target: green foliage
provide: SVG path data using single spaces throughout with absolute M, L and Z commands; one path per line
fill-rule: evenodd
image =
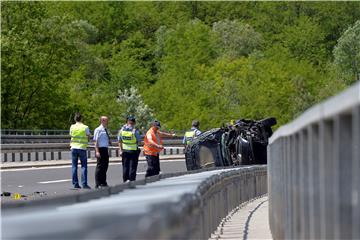
M 242 56 L 247 56 L 261 45 L 262 38 L 260 34 L 255 31 L 251 26 L 247 24 L 243 24 L 235 20 L 232 21 L 228 20 L 222 20 L 224 21 L 215 22 L 213 25 L 213 30 L 217 35 L 219 39 L 218 44 L 216 47 L 220 52 L 234 58 Z
M 315 103 L 336 93 L 355 81 L 360 68 L 360 2 L 117 2 L 110 2 L 2 2 L 1 27 L 1 100 L 2 128 L 69 128 L 74 112 L 80 111 L 91 129 L 97 127 L 100 115 L 110 116 L 110 129 L 118 129 L 124 123 L 126 114 L 135 114 L 141 128 L 146 128 L 150 120 L 157 117 L 165 128 L 188 129 L 193 119 L 199 119 L 203 129 L 215 127 L 232 119 L 249 118 L 277 117 L 280 124 L 286 123 Z
M 76 64 L 76 59 L 80 57 L 86 35 L 82 28 L 67 21 L 66 16 L 46 16 L 44 5 L 39 3 L 8 2 L 3 4 L 1 63 L 2 67 L 2 108 L 3 126 L 8 128 L 43 127 L 63 127 L 62 123 L 67 117 L 68 107 L 65 101 L 67 92 L 62 90 L 59 86 L 64 79 L 71 74 L 73 64 Z M 12 13 L 21 12 L 21 16 Z
M 141 96 L 136 88 L 132 87 L 130 89 L 126 89 L 123 91 L 119 91 L 119 93 L 117 97 L 118 103 L 122 105 L 126 110 L 125 111 L 122 115 L 124 120 L 127 116 L 131 115 L 136 117 L 137 128 L 138 128 L 144 133 L 146 132 L 154 118 L 152 111 L 143 101 Z
M 360 78 L 360 19 L 353 26 L 349 27 L 339 39 L 337 44 L 334 49 L 334 55 L 335 63 L 345 75 L 350 73 L 351 77 L 350 82 L 354 82 Z

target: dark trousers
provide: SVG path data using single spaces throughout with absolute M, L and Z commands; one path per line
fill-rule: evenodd
M 126 182 L 127 180 L 134 181 L 136 180 L 136 175 L 138 163 L 138 151 L 124 151 L 122 154 L 122 158 L 123 176 L 123 181 Z
M 159 156 L 145 155 L 147 162 L 148 166 L 145 177 L 149 177 L 151 176 L 158 175 L 160 172 L 160 167 Z
M 99 186 L 107 186 L 106 175 L 107 169 L 108 171 L 109 159 L 108 148 L 104 147 L 100 147 L 102 148 L 99 148 L 100 157 L 98 158 L 97 159 L 97 164 L 95 172 L 95 181 L 96 187 Z

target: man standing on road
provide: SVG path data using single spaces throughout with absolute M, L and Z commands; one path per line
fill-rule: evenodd
M 109 136 L 107 128 L 108 124 L 108 117 L 104 116 L 101 116 L 100 121 L 100 125 L 99 127 L 95 129 L 94 133 L 95 149 L 96 150 L 95 155 L 97 159 L 97 164 L 95 172 L 95 188 L 97 188 L 108 187 L 106 174 L 108 169 L 109 161 L 109 157 L 108 148 L 111 143 L 110 136 Z
M 78 165 L 78 160 L 80 157 L 81 167 L 82 172 L 81 175 L 82 187 L 85 189 L 90 189 L 87 183 L 87 148 L 89 140 L 90 135 L 90 131 L 88 126 L 84 125 L 82 122 L 83 119 L 80 113 L 76 113 L 74 119 L 76 123 L 70 126 L 70 132 L 71 140 L 70 147 L 71 145 L 72 165 L 72 184 L 75 189 L 79 189 L 81 188 L 79 184 L 77 171 Z
M 148 166 L 145 177 L 149 177 L 154 175 L 158 175 L 160 172 L 160 170 L 159 153 L 164 149 L 163 144 L 162 137 L 173 137 L 176 135 L 174 134 L 167 133 L 163 132 L 160 132 L 159 130 L 161 126 L 159 121 L 156 120 L 152 122 L 152 127 L 149 129 L 144 138 L 144 152 L 147 162 Z
M 190 130 L 186 132 L 184 137 L 183 140 L 183 144 L 187 146 L 188 145 L 197 137 L 201 134 L 201 130 L 200 132 L 199 127 L 200 124 L 198 120 L 194 120 L 193 122 L 192 120 L 192 126 Z
M 131 116 L 127 116 L 127 124 L 124 125 L 119 132 L 118 136 L 119 146 L 122 158 L 123 176 L 123 182 L 133 181 L 137 180 L 136 179 L 136 175 L 140 150 L 137 145 L 141 142 L 141 138 L 139 132 L 135 127 L 136 122 L 135 117 Z

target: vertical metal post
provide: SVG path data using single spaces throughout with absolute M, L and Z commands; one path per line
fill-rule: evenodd
M 315 124 L 308 127 L 308 156 L 309 162 L 308 166 L 309 178 L 308 184 L 309 196 L 309 235 L 308 239 L 320 239 L 320 228 L 321 230 L 320 221 L 320 204 L 319 191 L 320 193 L 319 178 L 319 124 Z
M 352 209 L 356 210 L 352 216 L 352 239 L 360 239 L 360 210 L 359 212 L 360 206 L 360 167 L 360 106 L 358 106 L 353 108 L 352 113 L 353 138 L 352 153 L 352 194 L 351 199 Z
M 336 147 L 335 157 L 336 167 L 334 170 L 337 174 L 337 184 L 333 187 L 337 187 L 335 197 L 336 208 L 334 209 L 335 215 L 335 220 L 336 234 L 333 238 L 342 239 L 352 239 L 352 215 L 353 214 L 351 203 L 352 189 L 352 185 L 351 181 L 352 177 L 352 154 L 351 147 L 353 143 L 352 119 L 351 115 L 345 114 L 347 115 L 340 115 L 335 118 L 335 126 L 334 139 Z
M 334 160 L 334 138 L 333 129 L 334 125 L 332 120 L 325 120 L 320 123 L 320 193 L 320 202 L 321 216 L 320 220 L 321 224 L 321 238 L 330 239 L 334 236 L 335 232 L 334 223 L 335 225 L 335 216 L 333 210 L 335 206 L 334 198 L 335 198 L 334 194 L 336 194 L 335 188 L 336 186 L 334 177 L 337 177 L 332 174 L 335 167 Z

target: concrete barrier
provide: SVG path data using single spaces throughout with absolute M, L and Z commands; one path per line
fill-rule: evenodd
M 54 239 L 58 238 L 85 239 L 207 239 L 216 228 L 220 222 L 230 211 L 241 203 L 262 195 L 267 192 L 267 175 L 266 166 L 250 166 L 244 167 L 195 171 L 189 174 L 174 176 L 165 179 L 161 176 L 145 179 L 146 185 L 134 185 L 126 189 L 119 188 L 120 193 L 110 195 L 119 185 L 98 194 L 110 197 L 58 207 L 45 207 L 32 211 L 25 211 L 21 208 L 3 209 L 3 237 L 21 239 Z M 21 225 L 21 232 L 17 227 Z
M 268 149 L 270 226 L 274 239 L 360 239 L 360 106 L 360 81 L 353 86 L 336 96 L 309 109 L 291 123 L 282 127 L 271 137 Z

